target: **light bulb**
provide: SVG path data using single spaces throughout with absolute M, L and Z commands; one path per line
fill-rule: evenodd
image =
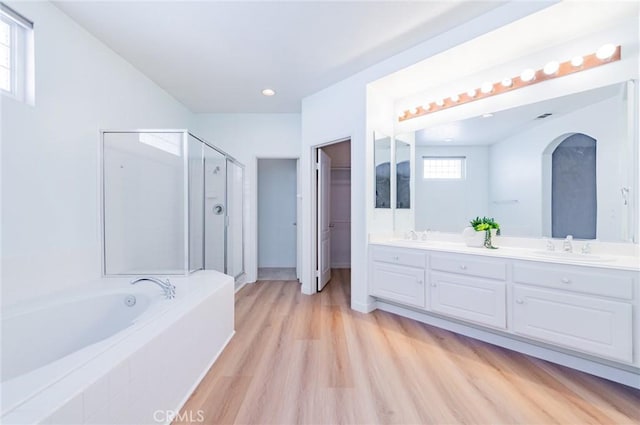
M 456 94 L 450 97 L 450 99 L 455 103 L 459 102 L 460 98 L 459 95 Z
M 501 85 L 504 87 L 511 87 L 513 83 L 512 79 L 510 78 L 506 78 L 501 81 Z
M 469 97 L 474 98 L 476 96 L 477 92 L 477 90 L 475 89 L 470 89 L 467 93 L 467 94 Z
M 616 46 L 612 44 L 606 44 L 602 46 L 596 51 L 596 57 L 601 60 L 606 60 L 610 58 L 614 54 L 616 50 Z
M 418 112 L 418 108 L 412 108 L 410 111 L 410 112 L 412 115 L 416 115 Z
M 532 69 L 526 69 L 521 73 L 520 78 L 523 82 L 529 82 L 535 79 L 535 71 Z
M 481 92 L 485 94 L 491 93 L 493 90 L 493 84 L 489 82 L 484 82 L 481 86 Z
M 431 109 L 431 105 L 430 103 L 426 105 L 425 105 L 422 107 L 424 111 L 429 111 Z
M 559 63 L 556 61 L 550 61 L 544 66 L 543 71 L 546 75 L 552 75 L 556 73 L 559 69 Z
M 439 99 L 435 102 L 436 104 L 436 105 L 440 107 L 444 106 L 444 101 L 443 99 Z
M 571 59 L 571 64 L 572 66 L 577 68 L 582 66 L 584 62 L 584 58 L 581 56 L 576 56 Z

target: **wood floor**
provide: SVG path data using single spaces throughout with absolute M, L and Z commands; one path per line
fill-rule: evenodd
M 191 411 L 193 419 L 201 409 L 205 424 L 227 423 L 250 424 L 484 424 L 605 424 L 640 423 L 640 391 L 387 313 L 378 311 L 371 314 L 357 313 L 349 308 L 349 270 L 335 270 L 333 279 L 321 294 L 314 296 L 301 295 L 299 283 L 291 281 L 266 281 L 246 286 L 236 296 L 236 335 L 183 408 L 182 415 Z

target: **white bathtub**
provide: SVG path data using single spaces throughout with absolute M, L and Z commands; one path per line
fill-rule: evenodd
M 233 279 L 217 272 L 203 271 L 189 276 L 170 279 L 177 286 L 177 297 L 172 300 L 164 299 L 161 288 L 150 282 L 141 282 L 132 287 L 127 279 L 107 279 L 85 285 L 82 290 L 57 295 L 7 309 L 2 315 L 2 423 L 60 423 L 69 424 L 100 423 L 158 423 L 159 419 L 169 422 L 170 414 L 181 406 L 233 334 Z M 202 333 L 208 336 L 203 340 L 197 336 Z

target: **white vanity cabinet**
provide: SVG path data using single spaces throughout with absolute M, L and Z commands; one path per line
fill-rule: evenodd
M 610 359 L 629 363 L 633 362 L 633 288 L 634 282 L 632 273 L 626 273 L 613 270 L 589 269 L 573 266 L 534 264 L 520 263 L 516 262 L 513 266 L 513 279 L 514 283 L 512 304 L 513 320 L 513 331 L 517 334 Z
M 595 373 L 598 368 L 616 368 L 615 376 L 626 373 L 620 382 L 635 384 L 640 376 L 640 274 L 637 270 L 593 265 L 569 264 L 513 256 L 513 250 L 502 257 L 500 252 L 481 250 L 472 252 L 424 248 L 408 248 L 372 243 L 370 253 L 370 294 L 378 300 L 378 308 L 412 317 L 425 322 L 577 368 L 587 367 L 581 362 L 594 362 L 597 358 L 599 366 L 589 366 L 586 370 L 604 377 L 612 376 L 608 371 Z M 622 367 L 631 368 L 622 372 Z
M 506 263 L 501 260 L 479 260 L 472 256 L 440 253 L 431 255 L 429 298 L 431 311 L 480 324 L 503 329 L 506 329 Z
M 370 273 L 372 277 L 370 289 L 370 295 L 416 307 L 424 308 L 426 304 L 425 281 L 426 253 L 422 251 L 373 246 L 371 253 Z

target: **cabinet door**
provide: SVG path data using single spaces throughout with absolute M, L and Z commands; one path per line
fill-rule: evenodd
M 409 267 L 377 262 L 372 262 L 372 295 L 382 298 L 424 308 L 425 303 L 424 269 Z
M 632 305 L 627 303 L 556 291 L 526 287 L 515 285 L 513 301 L 513 326 L 516 333 L 593 354 L 627 362 L 632 362 Z
M 430 306 L 432 311 L 478 323 L 504 329 L 506 328 L 506 284 L 502 282 L 490 281 L 478 278 L 471 278 L 450 274 L 432 272 L 430 276 Z

